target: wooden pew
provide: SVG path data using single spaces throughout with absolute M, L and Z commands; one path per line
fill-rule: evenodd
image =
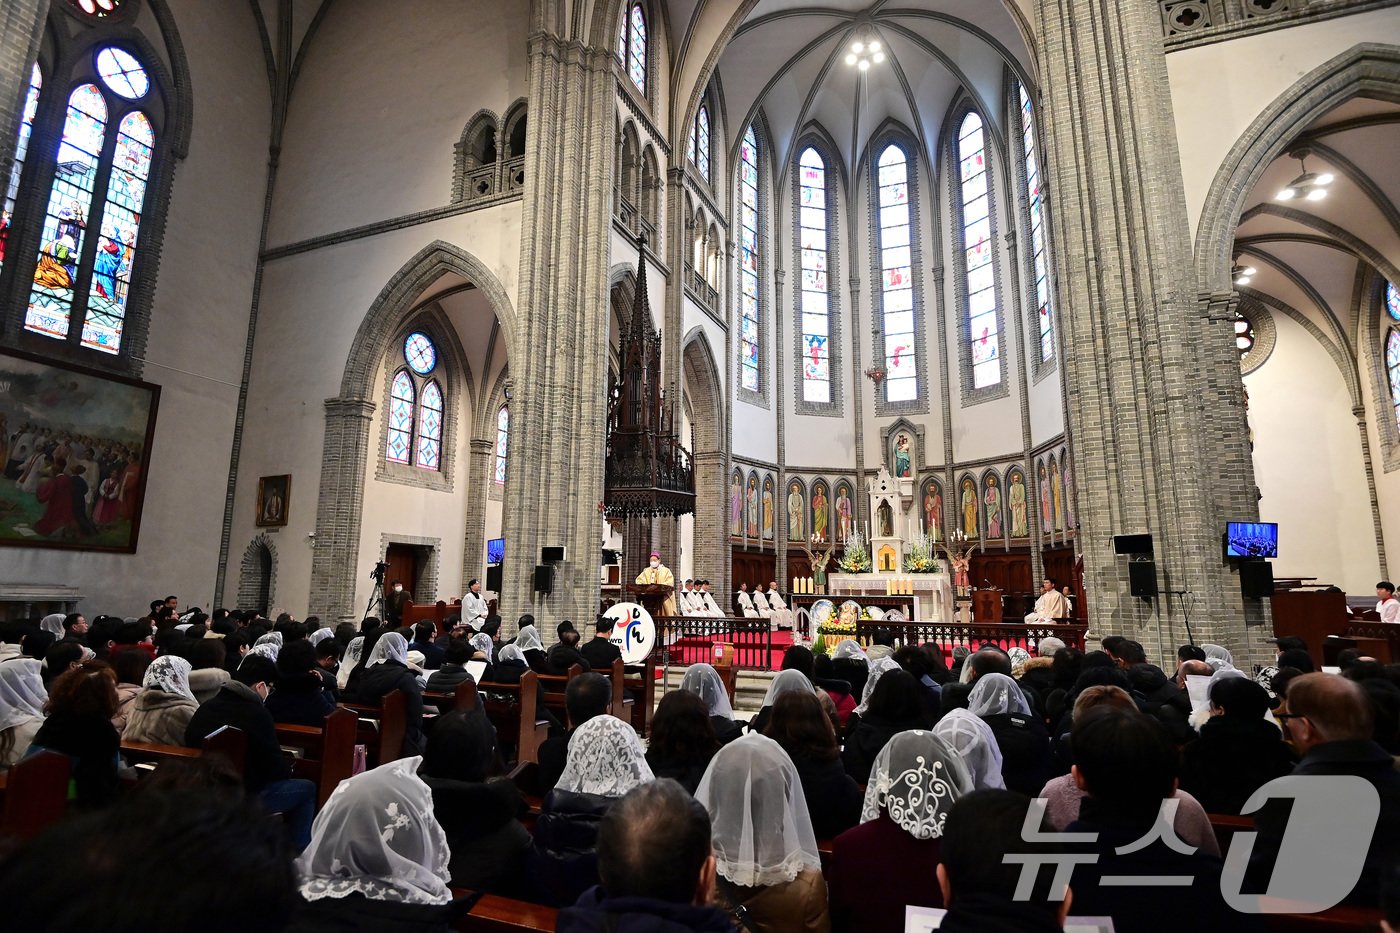
M 400 689 L 386 694 L 381 705 L 377 706 L 343 703 L 339 705 L 355 713 L 359 718 L 358 743 L 366 745 L 370 768 L 402 758 L 406 731 L 406 698 Z
M 636 701 L 632 698 L 626 697 L 624 693 L 626 676 L 624 662 L 619 658 L 614 660 L 610 671 L 607 675 L 612 688 L 612 699 L 610 705 L 610 711 L 613 716 L 629 723 L 633 723 L 633 709 Z
M 475 707 L 478 701 L 478 686 L 473 680 L 467 679 L 460 683 L 453 692 L 424 692 L 423 697 L 425 706 L 435 706 L 439 712 L 446 712 L 450 710 L 469 711 Z
M 538 675 L 533 671 L 526 671 L 517 684 L 483 682 L 477 686 L 489 718 L 496 727 L 499 741 L 516 746 L 516 762 L 538 762 L 538 749 L 548 734 L 548 720 L 541 718 L 537 709 Z
M 568 683 L 574 678 L 584 673 L 582 666 L 576 663 L 570 666 L 565 676 L 553 675 L 538 675 L 538 681 L 544 690 L 545 702 L 547 708 L 556 712 L 558 718 L 562 721 L 567 721 L 566 694 Z
M 637 698 L 631 709 L 629 720 L 638 734 L 644 737 L 649 734 L 650 723 L 656 706 L 655 685 L 656 662 L 654 651 L 640 669 L 626 672 L 623 682 L 624 687 L 632 691 Z
M 338 784 L 352 776 L 357 733 L 358 717 L 352 710 L 337 708 L 327 715 L 321 728 L 290 724 L 276 724 L 278 744 L 302 750 L 304 756 L 292 758 L 293 776 L 312 780 L 318 786 L 317 809 L 324 805 Z
M 490 894 L 482 894 L 468 913 L 458 922 L 457 930 L 467 933 L 518 933 L 522 931 L 552 931 L 556 928 L 558 911 L 554 908 Z M 459 897 L 470 893 L 459 889 L 453 889 L 453 894 Z
M 153 762 L 158 763 L 165 760 L 198 758 L 204 755 L 222 755 L 241 777 L 244 773 L 246 753 L 246 738 L 242 730 L 229 726 L 223 726 L 206 736 L 201 748 L 197 749 L 187 747 L 123 741 L 120 747 L 122 756 L 133 763 Z
M 433 604 L 421 604 L 410 602 L 406 603 L 404 609 L 402 617 L 402 625 L 413 625 L 421 621 L 430 621 L 434 624 L 439 634 L 447 632 L 446 619 L 452 616 L 461 617 L 462 606 L 460 601 L 449 603 L 439 600 Z
M 66 813 L 72 762 L 69 756 L 46 750 L 24 758 L 0 776 L 0 790 L 3 794 L 3 808 L 0 812 L 0 837 L 24 840 L 31 838 L 50 825 L 60 820 Z

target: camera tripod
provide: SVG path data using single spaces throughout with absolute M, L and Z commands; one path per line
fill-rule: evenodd
M 363 615 L 361 622 L 370 617 L 377 606 L 378 611 L 376 617 L 383 621 L 384 609 L 384 581 L 386 572 L 388 568 L 388 564 L 382 561 L 378 561 L 370 576 L 374 579 L 375 584 Z

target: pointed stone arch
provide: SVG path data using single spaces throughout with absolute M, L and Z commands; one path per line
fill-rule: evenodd
M 237 607 L 243 609 L 256 609 L 265 614 L 271 610 L 276 596 L 276 580 L 278 564 L 276 544 L 268 534 L 260 533 L 246 546 L 241 563 L 241 570 L 237 595 Z
M 719 579 L 727 589 L 730 570 L 728 495 L 728 419 L 726 415 L 724 382 L 711 345 L 703 330 L 698 327 L 687 333 L 682 343 L 682 369 L 685 391 L 692 407 L 693 458 L 696 488 L 696 507 L 694 525 L 693 560 L 696 576 Z

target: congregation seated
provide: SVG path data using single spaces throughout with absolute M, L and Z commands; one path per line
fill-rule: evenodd
M 556 929 L 562 933 L 604 933 L 608 931 L 651 931 L 655 933 L 728 933 L 734 929 L 727 914 L 711 905 L 715 888 L 715 857 L 711 848 L 711 820 L 704 807 L 674 781 L 662 778 L 632 789 L 613 805 L 599 825 L 597 848 L 599 885 L 586 891 L 573 906 L 560 911 Z
M 46 718 L 32 738 L 30 750 L 45 749 L 65 754 L 74 759 L 72 772 L 76 803 L 79 808 L 88 809 L 106 805 L 115 799 L 118 789 L 118 754 L 120 738 L 111 721 L 116 709 L 116 677 L 110 666 L 104 662 L 91 660 L 59 675 L 50 685 L 44 711 Z
M 794 691 L 814 693 L 815 689 L 806 675 L 799 670 L 790 668 L 775 675 L 766 692 L 759 711 L 748 723 L 748 731 L 762 733 L 766 728 L 772 709 L 773 702 L 785 692 Z
M 1035 794 L 1054 772 L 1048 733 L 1039 717 L 1033 713 L 1025 696 L 1012 678 L 1000 673 L 988 673 L 977 678 L 968 697 L 968 711 L 987 723 L 995 737 L 1003 758 L 1002 773 L 1007 788 L 1022 793 Z
M 444 654 L 444 649 L 435 643 L 436 627 L 431 621 L 420 621 L 413 626 L 415 638 L 409 645 L 409 650 L 416 651 L 424 655 L 423 669 L 430 671 L 434 671 L 440 668 L 445 659 Z
M 723 682 L 714 667 L 708 663 L 700 662 L 690 666 L 682 678 L 678 689 L 696 695 L 705 705 L 712 729 L 719 744 L 728 744 L 743 734 L 742 726 L 735 721 L 732 706 Z
M 849 682 L 835 678 L 832 660 L 827 654 L 814 656 L 813 663 L 813 673 L 810 678 L 815 687 L 824 691 L 831 701 L 836 712 L 838 724 L 838 733 L 842 735 L 846 733 L 850 716 L 858 704 L 858 697 L 853 694 Z
M 720 907 L 731 912 L 743 907 L 745 925 L 755 933 L 798 930 L 824 933 L 830 929 L 826 891 L 816 839 L 802 792 L 800 775 L 789 757 L 775 741 L 761 734 L 750 733 L 721 749 L 715 756 L 695 795 L 710 815 L 717 877 L 716 899 Z
M 828 871 L 832 930 L 838 933 L 899 933 L 905 929 L 905 906 L 942 907 L 942 892 L 928 880 L 936 875 L 942 853 L 940 839 L 951 807 L 975 786 L 959 752 L 930 731 L 905 731 L 894 736 L 876 758 L 864 796 L 859 825 L 834 838 Z M 898 896 L 871 896 L 873 892 L 898 892 Z
M 591 665 L 582 655 L 579 648 L 580 636 L 570 620 L 563 620 L 557 628 L 558 642 L 550 648 L 547 654 L 552 673 L 558 676 L 566 676 L 573 665 L 579 665 L 585 671 L 591 670 Z
M 800 778 L 803 796 L 817 838 L 831 839 L 860 822 L 863 795 L 861 789 L 842 767 L 841 752 L 832 725 L 815 694 L 793 690 L 777 697 L 764 733 L 778 743 L 791 759 Z
M 920 688 L 920 696 L 928 722 L 932 723 L 938 719 L 941 711 L 941 685 L 934 679 L 929 653 L 920 648 L 911 645 L 900 648 L 892 655 L 892 659 L 914 678 Z
M 164 655 L 151 662 L 144 675 L 142 689 L 134 701 L 122 738 L 127 741 L 172 745 L 182 744 L 188 725 L 198 706 L 189 684 L 190 663 L 183 658 L 171 655 Z
M 866 653 L 854 639 L 843 639 L 831 654 L 833 678 L 846 681 L 850 685 L 852 696 L 862 696 L 868 675 L 870 661 Z
M 549 676 L 554 676 L 558 673 L 550 662 L 538 632 L 531 616 L 531 621 L 523 626 L 518 632 L 514 643 L 520 649 L 529 668 L 539 674 Z
M 277 659 L 278 678 L 275 690 L 268 697 L 265 705 L 275 722 L 313 727 L 321 727 L 326 716 L 335 709 L 336 705 L 326 692 L 325 682 L 319 673 L 316 664 L 316 649 L 309 641 L 299 640 L 284 646 Z
M 900 732 L 912 729 L 928 729 L 932 724 L 926 714 L 919 684 L 890 658 L 873 661 L 862 702 L 852 714 L 841 760 L 848 775 L 861 784 L 868 779 L 874 760 L 891 737 Z
M 295 863 L 302 903 L 287 928 L 288 933 L 391 930 L 444 933 L 451 930 L 467 905 L 455 903 L 449 884 L 449 840 L 434 813 L 433 792 L 418 776 L 419 756 L 393 761 L 342 782 L 315 819 L 310 843 Z
M 444 661 L 440 667 L 429 675 L 425 689 L 429 692 L 449 693 L 456 690 L 457 686 L 471 678 L 466 668 L 466 662 L 473 658 L 474 650 L 473 645 L 464 639 L 455 638 L 450 640 L 443 652 Z
M 356 694 L 357 702 L 367 705 L 380 705 L 387 694 L 395 690 L 403 691 L 405 700 L 405 731 L 402 751 L 406 755 L 419 755 L 423 747 L 423 683 L 408 665 L 408 643 L 399 632 L 390 632 L 380 638 L 360 680 Z
M 6 770 L 21 759 L 27 751 L 34 736 L 44 723 L 48 693 L 43 683 L 38 659 L 12 658 L 0 664 L 0 771 Z
M 584 891 L 598 883 L 596 843 L 601 820 L 616 800 L 634 788 L 654 779 L 640 742 L 631 725 L 610 715 L 599 715 L 578 726 L 570 740 L 565 770 L 552 790 L 543 798 L 525 871 L 534 900 L 559 907 L 574 903 Z
M 429 735 L 419 775 L 432 791 L 434 814 L 446 834 L 451 854 L 449 872 L 453 886 L 511 896 L 524 896 L 523 873 L 531 838 L 521 819 L 527 808 L 518 787 L 508 778 L 488 778 L 499 763 L 495 730 L 481 703 L 469 710 L 453 710 L 439 717 Z
M 720 747 L 705 703 L 695 694 L 682 689 L 666 693 L 658 705 L 651 723 L 646 760 L 656 778 L 671 778 L 693 795 L 713 756 Z
M 610 641 L 614 623 L 611 617 L 599 614 L 595 623 L 595 636 L 577 649 L 590 670 L 610 670 L 613 661 L 621 658 L 621 650 Z
M 1209 813 L 1239 814 L 1245 803 L 1256 790 L 1273 779 L 1291 773 L 1296 758 L 1284 742 L 1279 726 L 1265 718 L 1269 710 L 1269 696 L 1262 686 L 1243 677 L 1228 677 L 1215 682 L 1209 688 L 1210 719 L 1201 726 L 1200 735 L 1182 748 L 1181 789 L 1191 793 Z
M 538 789 L 542 795 L 553 789 L 566 768 L 571 741 L 578 728 L 594 718 L 608 714 L 611 704 L 611 687 L 603 675 L 590 672 L 571 679 L 565 690 L 565 707 L 570 731 L 548 737 L 542 742 L 538 751 Z
M 118 706 L 112 721 L 119 733 L 123 731 L 129 719 L 132 707 L 141 690 L 146 670 L 152 662 L 152 658 L 145 652 L 126 648 L 111 652 L 108 661 L 112 665 L 117 681 Z
M 1005 783 L 1002 773 L 1002 754 L 991 728 L 983 720 L 963 708 L 950 711 L 935 724 L 933 732 L 955 750 L 968 771 L 974 789 L 1005 789 Z

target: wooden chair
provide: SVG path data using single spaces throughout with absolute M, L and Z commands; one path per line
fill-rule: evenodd
M 435 706 L 441 713 L 451 710 L 470 711 L 478 704 L 478 686 L 474 681 L 467 679 L 457 685 L 453 692 L 424 692 L 423 697 L 425 707 L 429 705 Z
M 637 701 L 632 705 L 630 722 L 639 735 L 644 736 L 649 734 L 650 723 L 656 706 L 655 687 L 655 654 L 653 653 L 640 668 L 627 672 L 622 684 L 636 695 Z
M 0 776 L 0 790 L 3 794 L 3 808 L 0 812 L 0 836 L 22 840 L 31 838 L 50 825 L 62 819 L 66 812 L 72 764 L 69 756 L 46 750 L 26 757 Z
M 557 924 L 558 911 L 554 908 L 485 893 L 477 901 L 466 916 L 459 921 L 457 929 L 466 933 L 519 933 L 523 931 L 554 931 Z M 454 889 L 454 895 L 460 896 L 469 892 Z
M 636 702 L 634 698 L 626 697 L 624 692 L 626 676 L 623 661 L 619 658 L 614 660 L 608 675 L 612 691 L 612 699 L 610 705 L 610 711 L 613 716 L 629 723 L 633 723 L 633 709 Z
M 479 695 L 502 743 L 515 744 L 517 763 L 538 761 L 538 749 L 548 734 L 549 721 L 540 717 L 538 707 L 538 675 L 533 671 L 526 671 L 517 684 L 485 682 L 478 685 Z
M 303 750 L 303 757 L 293 757 L 293 773 L 295 777 L 310 779 L 318 785 L 317 808 L 323 806 L 340 782 L 352 776 L 358 723 L 358 717 L 352 710 L 337 708 L 327 715 L 321 728 L 290 724 L 276 724 L 277 739 L 282 746 Z
M 403 757 L 403 748 L 406 732 L 406 698 L 401 690 L 396 689 L 385 695 L 380 706 L 341 703 L 341 706 L 356 713 L 359 719 L 358 742 L 367 746 L 370 767 L 375 767 Z
M 123 742 L 120 747 L 122 756 L 133 763 L 153 762 L 158 763 L 165 760 L 192 759 L 207 755 L 221 755 L 241 777 L 245 771 L 246 748 L 246 737 L 242 731 L 231 726 L 224 726 L 207 735 L 200 749 L 151 743 L 133 742 Z

